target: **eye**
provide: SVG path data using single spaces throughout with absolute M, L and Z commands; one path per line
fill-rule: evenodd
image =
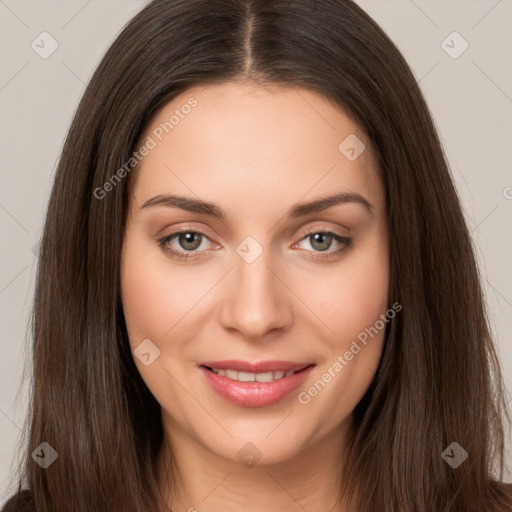
M 159 240 L 158 243 L 164 251 L 166 253 L 173 258 L 179 260 L 187 260 L 193 258 L 203 257 L 203 253 L 205 252 L 203 242 L 210 239 L 205 234 L 199 231 L 189 230 L 183 230 L 174 233 Z M 348 238 L 331 231 L 313 231 L 305 234 L 299 243 L 293 245 L 294 248 L 306 241 L 310 243 L 312 250 L 307 250 L 312 258 L 317 259 L 329 258 L 340 254 L 351 246 L 352 240 Z M 337 249 L 330 249 L 333 244 L 338 245 Z
M 338 255 L 348 249 L 351 245 L 352 241 L 350 238 L 344 237 L 332 231 L 313 231 L 306 234 L 299 243 L 294 245 L 294 247 L 298 246 L 301 242 L 308 241 L 313 249 L 311 257 L 317 259 L 327 258 Z M 339 246 L 335 249 L 328 250 L 332 247 L 333 243 Z
M 207 236 L 202 232 L 190 230 L 184 230 L 172 234 L 157 241 L 164 251 L 172 257 L 181 260 L 198 257 L 196 253 L 204 251 L 197 251 L 203 244 L 204 240 L 209 240 Z M 176 238 L 176 245 L 171 244 Z

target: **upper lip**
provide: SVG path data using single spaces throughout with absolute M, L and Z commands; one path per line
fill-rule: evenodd
M 255 362 L 239 360 L 225 360 L 221 361 L 210 361 L 198 363 L 201 366 L 206 366 L 215 369 L 230 369 L 243 372 L 254 373 L 261 373 L 273 371 L 289 371 L 291 370 L 296 372 L 305 368 L 313 364 L 314 363 L 306 363 L 286 361 L 261 361 Z

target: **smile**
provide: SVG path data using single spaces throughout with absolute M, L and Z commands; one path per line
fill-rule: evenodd
M 279 402 L 294 391 L 303 383 L 314 368 L 316 364 L 303 364 L 285 363 L 277 364 L 269 362 L 265 363 L 225 362 L 216 364 L 225 368 L 216 368 L 215 364 L 209 365 L 203 364 L 199 365 L 199 369 L 203 374 L 209 387 L 219 395 L 230 402 L 243 407 L 263 407 Z M 247 371 L 250 366 L 252 370 L 258 369 L 261 371 Z M 272 367 L 282 366 L 278 369 L 269 369 Z

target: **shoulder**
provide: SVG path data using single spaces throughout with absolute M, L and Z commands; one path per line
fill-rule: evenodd
M 35 507 L 33 495 L 32 491 L 26 490 L 22 490 L 22 491 L 12 496 L 5 504 L 1 510 L 1 512 L 37 512 Z

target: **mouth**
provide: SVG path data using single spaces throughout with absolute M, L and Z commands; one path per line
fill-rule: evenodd
M 198 366 L 210 387 L 219 395 L 234 404 L 246 407 L 260 407 L 273 404 L 283 399 L 304 383 L 310 373 L 317 364 L 311 363 L 297 363 L 281 361 L 274 361 L 255 363 L 251 363 L 239 361 L 206 362 Z
M 240 382 L 254 382 L 267 383 L 280 380 L 301 372 L 314 365 L 308 365 L 298 370 L 278 370 L 263 372 L 253 372 L 239 371 L 229 368 L 213 368 L 202 364 L 201 367 L 222 377 L 226 377 L 228 379 Z

